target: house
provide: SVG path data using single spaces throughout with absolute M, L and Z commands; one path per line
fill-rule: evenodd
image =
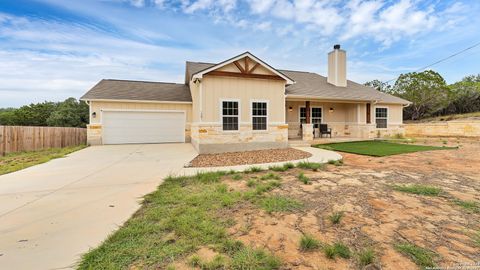
M 217 64 L 211 63 L 186 62 L 185 84 L 171 83 L 116 80 L 102 80 L 84 95 L 81 99 L 86 101 L 90 108 L 90 123 L 88 127 L 88 143 L 95 144 L 153 143 L 174 142 L 191 142 L 199 153 L 211 153 L 288 147 L 289 140 L 313 141 L 314 130 L 321 122 L 331 128 L 333 137 L 372 138 L 379 135 L 403 134 L 402 117 L 403 107 L 410 103 L 406 100 L 377 91 L 372 88 L 347 80 L 346 65 L 346 52 L 336 44 L 333 51 L 328 54 L 328 76 L 324 77 L 316 73 L 276 69 L 250 53 L 246 52 Z

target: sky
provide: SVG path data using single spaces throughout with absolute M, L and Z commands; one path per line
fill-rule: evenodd
M 55 0 L 0 0 L 0 107 L 15 107 L 43 101 L 60 101 L 70 97 L 79 98 L 103 78 L 173 82 L 184 82 L 185 61 L 218 62 L 248 51 L 276 68 L 316 72 L 325 76 L 327 70 L 327 54 L 336 43 L 347 51 L 347 78 L 362 83 L 375 79 L 386 81 L 395 78 L 402 73 L 411 72 L 479 42 L 480 38 L 480 1 L 475 0 L 271 0 Z M 433 67 L 451 84 L 467 75 L 480 73 L 480 46 Z

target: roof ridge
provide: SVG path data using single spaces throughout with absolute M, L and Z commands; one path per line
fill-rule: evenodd
M 166 82 L 149 81 L 141 80 L 135 80 L 117 79 L 102 79 L 105 81 L 115 81 L 132 82 L 148 83 L 159 84 L 170 84 L 181 85 L 185 85 L 184 83 Z

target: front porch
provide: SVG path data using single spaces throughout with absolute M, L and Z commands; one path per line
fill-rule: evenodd
M 351 141 L 370 139 L 376 137 L 376 126 L 373 122 L 371 110 L 373 104 L 366 102 L 340 102 L 316 100 L 294 100 L 290 99 L 286 101 L 286 121 L 288 125 L 288 134 L 289 142 L 295 143 L 295 141 L 303 141 L 311 143 L 325 143 Z M 331 132 L 331 137 L 326 134 L 321 137 L 320 124 L 326 125 Z

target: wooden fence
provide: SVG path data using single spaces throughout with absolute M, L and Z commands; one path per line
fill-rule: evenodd
M 84 144 L 86 144 L 87 133 L 85 128 L 55 127 L 18 126 L 0 126 L 0 155 L 5 155 L 6 153 L 38 150 L 50 148 L 59 148 Z

